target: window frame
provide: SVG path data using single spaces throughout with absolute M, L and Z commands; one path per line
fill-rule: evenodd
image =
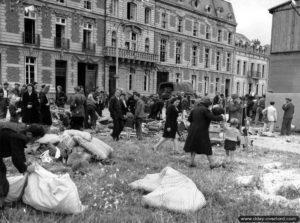
M 181 64 L 182 62 L 182 42 L 176 42 L 175 57 L 175 63 L 177 64 Z
M 152 11 L 150 7 L 145 7 L 144 18 L 145 16 L 144 21 L 144 23 L 149 25 L 150 23 L 151 25 L 151 15 Z
M 129 20 L 133 20 L 136 21 L 137 19 L 137 4 L 133 2 L 127 2 L 127 19 Z M 128 11 L 129 10 L 130 8 L 130 11 Z
M 210 56 L 211 52 L 210 48 L 205 48 L 204 53 L 204 68 L 210 68 Z
M 198 54 L 198 47 L 194 45 L 193 47 L 192 45 L 192 66 L 197 66 L 198 64 L 197 65 L 198 60 L 198 56 L 197 58 Z
M 211 38 L 211 26 L 210 25 L 206 25 L 205 30 L 205 39 L 210 40 Z
M 222 52 L 218 51 L 216 53 L 216 70 L 219 71 L 221 70 L 221 53 Z
M 84 3 L 84 9 L 88 10 L 92 10 L 92 1 L 90 0 L 85 0 L 83 1 Z M 88 8 L 89 5 L 90 8 Z
M 178 18 L 177 31 L 178 32 L 182 33 L 183 31 L 183 19 L 179 17 Z
M 30 70 L 28 75 L 27 73 L 27 66 L 32 67 L 33 65 L 34 71 L 33 83 L 35 81 L 37 81 L 37 59 L 36 57 L 26 56 L 25 59 L 25 65 L 24 63 L 25 67 L 25 83 L 28 84 L 32 83 L 30 76 L 28 79 L 27 76 L 30 75 Z M 27 59 L 34 59 L 34 63 L 31 63 L 31 61 L 27 62 Z M 29 83 L 28 81 L 29 79 Z
M 167 58 L 167 40 L 165 39 L 161 39 L 160 42 L 160 62 L 166 62 Z M 164 41 L 164 45 L 163 43 Z

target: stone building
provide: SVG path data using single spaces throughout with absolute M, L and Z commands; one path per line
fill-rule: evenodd
M 61 85 L 67 92 L 72 93 L 74 86 L 81 85 L 88 91 L 96 85 L 103 89 L 105 84 L 103 49 L 105 37 L 105 6 L 104 1 L 80 0 L 29 0 L 16 1 L 14 0 L 3 0 L 0 4 L 0 26 L 1 80 L 2 83 L 6 81 L 10 82 L 28 83 L 35 81 L 39 83 L 50 84 L 53 90 L 56 85 Z
M 178 82 L 190 82 L 196 94 L 214 96 L 217 91 L 229 95 L 237 89 L 237 83 L 245 83 L 248 88 L 250 83 L 248 78 L 236 75 L 236 58 L 245 61 L 261 64 L 260 70 L 265 64 L 262 54 L 255 52 L 250 53 L 239 47 L 235 43 L 237 25 L 231 3 L 223 0 L 92 0 L 0 0 L 0 26 L 1 81 L 27 83 L 35 81 L 41 84 L 50 84 L 53 92 L 56 85 L 61 85 L 69 93 L 73 93 L 74 86 L 81 85 L 85 87 L 86 92 L 97 86 L 102 90 L 112 93 L 116 87 L 129 91 L 135 90 L 145 95 L 156 93 L 160 83 L 168 81 Z M 267 86 L 262 78 L 259 82 L 258 93 L 264 91 Z M 251 80 L 252 86 L 256 86 L 257 77 L 253 76 Z M 267 74 L 267 65 L 264 70 Z
M 234 42 L 236 26 L 237 25 L 231 3 L 221 0 L 207 0 L 203 1 L 197 0 L 157 0 L 155 12 L 155 47 L 154 51 L 159 55 L 159 62 L 157 68 L 157 86 L 162 82 L 166 81 L 183 82 L 191 82 L 194 90 L 197 94 L 213 96 L 217 92 L 225 93 L 226 95 L 230 95 L 232 91 L 234 54 Z
M 156 80 L 156 64 L 158 61 L 158 55 L 155 54 L 154 49 L 154 41 L 155 1 L 153 0 L 144 1 L 138 0 L 106 0 L 106 36 L 104 52 L 105 58 L 105 79 L 109 81 L 106 84 L 111 94 L 116 87 L 129 91 L 137 91 L 144 95 L 149 95 L 157 92 L 155 86 Z
M 269 46 L 261 46 L 258 42 L 256 43 L 250 40 L 242 34 L 236 33 L 235 37 L 235 52 L 234 77 L 233 92 L 241 96 L 248 94 L 253 94 L 262 95 L 267 92 L 268 79 L 269 51 Z

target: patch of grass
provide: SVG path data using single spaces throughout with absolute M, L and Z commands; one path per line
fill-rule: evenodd
M 278 161 L 284 163 L 284 168 L 298 168 L 300 155 L 269 151 L 265 153 L 261 151 L 236 151 L 236 161 L 231 171 L 222 168 L 210 170 L 206 156 L 196 156 L 197 168 L 188 168 L 190 156 L 182 151 L 183 143 L 179 144 L 178 151 L 173 151 L 171 143 L 167 143 L 154 153 L 150 147 L 158 140 L 158 136 L 150 138 L 145 138 L 142 142 L 137 140 L 113 142 L 110 138 L 98 137 L 114 148 L 113 160 L 116 161 L 114 165 L 103 166 L 96 163 L 90 164 L 88 175 L 72 175 L 73 180 L 77 186 L 82 203 L 89 206 L 87 211 L 79 215 L 63 215 L 38 211 L 20 202 L 12 206 L 8 206 L 0 216 L 0 222 L 26 222 L 72 223 L 123 222 L 142 222 L 173 223 L 177 222 L 188 223 L 197 222 L 201 223 L 238 222 L 238 217 L 242 215 L 297 215 L 294 211 L 273 205 L 269 205 L 252 195 L 251 188 L 237 187 L 235 180 L 237 176 L 258 175 L 261 171 L 263 165 L 269 162 Z M 127 184 L 143 177 L 147 174 L 160 172 L 165 166 L 170 166 L 191 178 L 203 193 L 207 201 L 207 205 L 196 213 L 180 214 L 164 210 L 143 207 L 141 203 L 143 192 L 132 190 Z M 217 160 L 223 160 L 225 152 L 222 147 L 214 148 L 214 154 Z M 17 173 L 10 161 L 6 161 L 10 174 Z

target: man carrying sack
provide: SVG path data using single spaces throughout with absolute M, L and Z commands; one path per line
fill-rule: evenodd
M 1 144 L 0 151 L 0 210 L 4 208 L 4 201 L 9 191 L 9 184 L 6 175 L 7 170 L 5 165 L 3 161 L 3 158 L 11 157 L 13 163 L 20 173 L 33 172 L 35 167 L 32 165 L 27 166 L 26 163 L 25 152 L 26 144 L 31 141 L 34 141 L 41 137 L 45 134 L 43 127 L 37 124 L 33 124 L 21 132 L 14 131 L 13 129 L 8 128 L 4 128 L 0 130 L 0 146 Z

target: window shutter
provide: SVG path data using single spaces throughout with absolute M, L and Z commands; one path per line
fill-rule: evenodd
M 204 48 L 202 44 L 199 46 L 199 63 L 203 63 L 203 58 L 204 60 L 203 56 L 204 58 Z
M 205 26 L 202 22 L 200 25 L 200 33 L 201 35 L 205 35 Z
M 170 25 L 171 27 L 175 27 L 176 25 L 176 17 L 173 15 L 171 15 L 170 18 Z
M 192 31 L 192 21 L 188 19 L 187 18 L 185 24 L 186 28 L 185 26 L 186 30 L 187 31 Z
M 211 63 L 212 67 L 215 63 L 215 58 L 216 56 L 215 49 L 211 49 L 211 57 L 212 55 Z
M 170 41 L 170 43 L 169 48 L 170 46 L 169 51 L 170 58 L 174 58 L 174 50 L 175 44 L 174 46 L 175 42 L 172 38 Z
M 226 31 L 222 32 L 224 33 L 224 41 L 227 41 L 228 39 L 228 32 Z
M 222 64 L 223 62 L 223 67 L 227 66 L 226 65 L 226 52 L 223 52 L 223 60 Z

